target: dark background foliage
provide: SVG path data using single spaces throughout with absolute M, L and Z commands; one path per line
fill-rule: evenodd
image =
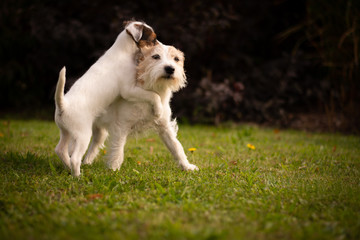
M 261 0 L 226 1 L 211 0 L 159 1 L 135 0 L 104 1 L 2 0 L 0 5 L 0 108 L 2 113 L 29 110 L 50 109 L 49 117 L 53 110 L 53 95 L 58 73 L 62 66 L 67 65 L 69 85 L 85 72 L 111 45 L 122 28 L 122 22 L 132 18 L 143 20 L 154 27 L 160 41 L 176 46 L 186 53 L 185 66 L 189 82 L 188 87 L 176 94 L 172 103 L 175 115 L 188 122 L 216 123 L 227 121 L 250 121 L 288 127 L 320 128 L 329 130 L 359 131 L 360 88 L 359 71 L 360 1 L 352 0 L 317 1 Z

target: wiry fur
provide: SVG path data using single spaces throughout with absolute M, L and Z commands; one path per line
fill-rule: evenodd
M 120 98 L 110 106 L 106 113 L 97 119 L 95 123 L 97 129 L 101 129 L 101 131 L 94 132 L 92 142 L 84 161 L 84 163 L 92 163 L 98 151 L 98 147 L 101 146 L 106 137 L 106 128 L 110 134 L 108 157 L 108 167 L 114 170 L 120 169 L 124 158 L 124 145 L 129 134 L 138 131 L 143 131 L 150 128 L 156 129 L 161 138 L 181 168 L 185 170 L 199 170 L 196 166 L 189 163 L 181 144 L 176 138 L 177 132 L 177 126 L 176 121 L 171 119 L 171 109 L 169 104 L 173 92 L 183 88 L 186 84 L 186 77 L 184 71 L 184 56 L 182 52 L 169 45 L 158 44 L 154 47 L 141 49 L 143 55 L 139 60 L 139 65 L 137 68 L 137 85 L 149 91 L 155 92 L 161 97 L 162 108 L 161 117 L 157 119 L 153 114 L 151 110 L 151 106 L 147 103 L 133 102 Z M 173 69 L 173 73 L 168 69 Z
M 159 117 L 162 112 L 162 106 L 160 96 L 153 92 L 147 91 L 140 87 L 136 86 L 135 78 L 136 76 L 136 64 L 134 60 L 134 56 L 140 47 L 152 46 L 156 44 L 156 36 L 151 27 L 141 22 L 129 22 L 124 29 L 118 36 L 115 42 L 96 63 L 94 63 L 84 75 L 76 81 L 66 95 L 64 95 L 65 75 L 65 66 L 60 72 L 55 95 L 55 103 L 56 107 L 55 118 L 56 123 L 60 130 L 60 140 L 55 150 L 64 165 L 71 169 L 73 176 L 80 176 L 80 167 L 82 158 L 87 148 L 92 135 L 104 137 L 102 130 L 93 125 L 95 119 L 103 114 L 109 106 L 112 103 L 120 96 L 130 102 L 146 102 L 152 106 L 155 116 Z M 102 141 L 102 138 L 97 140 L 95 141 Z
M 146 57 L 140 64 L 138 68 L 137 75 L 137 83 L 145 89 L 154 91 L 158 93 L 164 92 L 171 90 L 171 92 L 175 92 L 182 88 L 186 86 L 186 76 L 183 68 L 184 60 L 184 54 L 180 51 L 175 48 L 170 46 L 171 47 L 144 48 L 142 51 L 145 56 L 151 55 L 152 56 L 156 55 L 160 55 L 161 65 L 157 60 L 150 57 Z M 168 65 L 171 66 L 179 66 L 182 70 L 175 71 L 173 75 L 170 80 L 167 76 L 161 76 L 164 71 L 164 67 Z M 175 62 L 174 58 L 178 58 L 178 62 Z M 160 75 L 160 78 L 157 77 Z

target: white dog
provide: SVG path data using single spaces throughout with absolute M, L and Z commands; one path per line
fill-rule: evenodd
M 136 64 L 133 56 L 138 52 L 141 47 L 157 45 L 156 35 L 151 27 L 141 22 L 132 21 L 127 23 L 124 30 L 118 36 L 114 44 L 107 50 L 103 56 L 98 59 L 82 77 L 78 79 L 64 97 L 65 73 L 65 66 L 60 72 L 55 95 L 55 103 L 56 107 L 55 118 L 56 123 L 60 130 L 60 140 L 55 150 L 64 165 L 70 168 L 74 176 L 80 176 L 80 167 L 82 158 L 85 153 L 91 138 L 92 134 L 97 135 L 97 129 L 92 130 L 95 119 L 103 114 L 106 109 L 120 96 L 130 102 L 135 101 L 142 101 L 146 102 L 152 106 L 155 117 L 159 117 L 162 112 L 162 106 L 160 96 L 153 92 L 147 91 L 140 87 L 136 86 L 135 80 L 136 76 Z
M 171 120 L 171 111 L 169 103 L 173 93 L 186 86 L 186 77 L 184 71 L 184 56 L 182 52 L 171 46 L 167 46 L 160 43 L 152 47 L 146 48 L 142 48 L 143 57 L 140 58 L 137 70 L 137 85 L 149 91 L 155 92 L 160 96 L 163 110 L 159 119 L 155 117 L 151 110 L 151 106 L 147 103 L 133 102 L 123 99 L 119 99 L 110 106 L 106 113 L 96 120 L 93 134 L 93 138 L 87 154 L 84 161 L 85 164 L 91 164 L 98 153 L 98 149 L 103 143 L 107 136 L 106 128 L 110 133 L 110 142 L 108 158 L 108 167 L 114 170 L 120 169 L 124 158 L 124 145 L 129 134 L 151 128 L 156 129 L 165 144 L 179 165 L 184 170 L 198 170 L 197 166 L 189 163 L 180 142 L 176 139 L 177 129 L 177 125 L 175 120 Z

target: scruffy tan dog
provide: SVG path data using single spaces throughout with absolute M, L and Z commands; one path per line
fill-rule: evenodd
M 82 77 L 78 79 L 68 92 L 64 96 L 65 74 L 65 68 L 61 69 L 55 95 L 55 102 L 56 108 L 55 117 L 55 121 L 60 130 L 60 140 L 55 150 L 64 165 L 71 169 L 73 176 L 80 176 L 80 167 L 82 158 L 86 151 L 92 135 L 98 136 L 100 130 L 94 126 L 95 119 L 102 115 L 110 105 L 120 96 L 130 102 L 137 101 L 146 102 L 152 107 L 154 116 L 159 117 L 162 113 L 162 104 L 159 95 L 151 91 L 147 91 L 135 84 L 136 72 L 136 63 L 134 59 L 135 54 L 143 47 L 157 45 L 156 35 L 151 27 L 142 22 L 131 21 L 126 24 L 125 28 L 118 36 L 114 44 L 89 69 Z
M 173 93 L 186 86 L 186 76 L 184 72 L 184 53 L 171 46 L 167 46 L 160 43 L 153 47 L 147 48 L 142 48 L 142 52 L 137 69 L 137 85 L 145 90 L 154 92 L 160 96 L 162 105 L 162 110 L 160 118 L 155 117 L 151 109 L 151 105 L 147 103 L 133 102 L 121 98 L 112 104 L 107 111 L 107 113 L 98 118 L 95 122 L 96 128 L 100 130 L 94 132 L 92 141 L 87 154 L 83 163 L 91 164 L 98 153 L 98 149 L 104 142 L 109 131 L 110 135 L 108 162 L 108 167 L 114 170 L 120 169 L 124 159 L 124 145 L 129 134 L 145 130 L 151 128 L 156 130 L 176 161 L 183 170 L 198 170 L 197 166 L 189 163 L 182 146 L 176 137 L 177 133 L 177 127 L 176 120 L 171 119 L 171 109 L 169 104 Z

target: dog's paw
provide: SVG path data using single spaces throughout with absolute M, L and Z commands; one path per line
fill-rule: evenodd
M 83 164 L 87 165 L 91 165 L 93 162 L 93 160 L 92 160 L 87 157 L 85 157 L 84 161 L 83 159 Z
M 185 171 L 198 171 L 199 169 L 196 165 L 192 164 L 188 164 L 184 166 L 182 166 L 182 169 Z
M 114 162 L 108 162 L 107 165 L 108 169 L 115 171 L 116 171 L 120 170 L 121 166 L 121 164 Z
M 75 169 L 71 169 L 71 173 L 73 177 L 80 177 L 81 173 L 80 174 L 80 169 L 76 169 L 75 171 Z

